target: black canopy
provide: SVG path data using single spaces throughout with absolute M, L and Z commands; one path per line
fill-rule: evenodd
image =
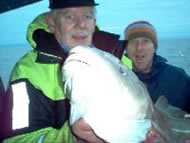
M 27 5 L 37 2 L 41 1 L 43 0 L 0 0 L 0 13 L 1 13 L 14 9 Z

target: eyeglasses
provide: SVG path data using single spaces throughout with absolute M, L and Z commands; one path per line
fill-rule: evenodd
M 80 17 L 75 14 L 69 13 L 67 13 L 63 15 L 63 17 L 66 22 L 66 23 L 70 24 L 74 24 L 77 23 L 80 18 L 82 18 L 83 22 L 87 24 L 92 22 L 94 19 L 94 18 L 93 14 L 89 14 L 91 13 L 83 15 Z

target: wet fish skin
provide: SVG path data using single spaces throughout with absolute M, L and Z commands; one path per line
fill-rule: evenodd
M 184 111 L 178 108 L 171 105 L 169 105 L 167 100 L 164 96 L 160 96 L 160 97 L 155 104 L 154 108 L 153 119 L 152 117 L 154 127 L 158 130 L 160 134 L 167 136 L 168 140 L 163 143 L 183 143 L 187 142 L 190 138 L 190 120 L 184 117 L 187 113 Z
M 70 56 L 66 60 L 63 67 L 63 74 L 65 85 L 65 90 L 66 94 L 70 97 L 71 103 L 71 113 L 70 120 L 71 124 L 75 122 L 79 118 L 83 117 L 85 120 L 92 128 L 97 135 L 102 138 L 109 142 L 120 143 L 127 143 L 129 140 L 135 142 L 141 141 L 145 139 L 147 133 L 151 127 L 151 118 L 153 109 L 151 100 L 146 89 L 133 72 L 122 64 L 120 60 L 114 56 L 108 53 L 95 48 L 83 47 L 76 47 L 70 51 Z
M 95 48 L 83 47 L 79 46 L 71 50 L 70 56 L 66 60 L 63 67 L 63 80 L 65 83 L 65 93 L 70 97 L 71 103 L 71 114 L 70 118 L 71 124 L 81 117 L 85 119 L 94 130 L 97 135 L 112 143 L 127 143 L 130 139 L 137 141 L 139 136 L 146 143 L 185 143 L 190 137 L 190 120 L 183 118 L 183 116 L 187 113 L 179 109 L 168 104 L 165 97 L 161 96 L 156 104 L 154 106 L 145 87 L 139 79 L 135 75 L 133 72 L 121 64 L 120 60 L 108 53 L 102 51 Z M 142 123 L 137 125 L 135 130 L 134 126 L 129 126 L 138 121 L 147 120 L 151 120 L 151 126 L 144 124 L 148 128 L 144 128 Z M 125 134 L 124 129 L 134 135 L 133 138 L 125 139 Z M 113 135 L 110 140 L 110 135 L 113 130 Z M 119 128 L 121 127 L 125 126 L 127 128 Z M 140 132 L 137 130 L 143 128 Z M 131 124 L 128 120 L 132 120 Z M 138 132 L 137 135 L 134 131 Z M 133 139 L 137 137 L 137 140 Z

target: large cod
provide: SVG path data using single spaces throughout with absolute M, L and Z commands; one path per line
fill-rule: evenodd
M 130 69 L 123 65 L 120 60 L 111 54 L 95 48 L 78 46 L 72 49 L 62 68 L 65 93 L 69 97 L 71 106 L 70 121 L 71 126 L 77 119 L 83 118 L 90 126 L 93 129 L 94 133 L 106 142 L 113 143 L 138 143 L 142 142 L 149 143 L 184 143 L 190 138 L 190 120 L 183 118 L 186 113 L 177 108 L 171 106 L 167 104 L 167 100 L 162 96 L 154 106 L 145 86 Z

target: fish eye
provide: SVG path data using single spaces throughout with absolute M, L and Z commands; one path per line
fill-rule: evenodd
M 69 55 L 73 55 L 77 53 L 75 52 L 69 52 Z
M 120 66 L 119 71 L 122 75 L 126 75 L 127 73 L 124 67 L 122 66 Z

